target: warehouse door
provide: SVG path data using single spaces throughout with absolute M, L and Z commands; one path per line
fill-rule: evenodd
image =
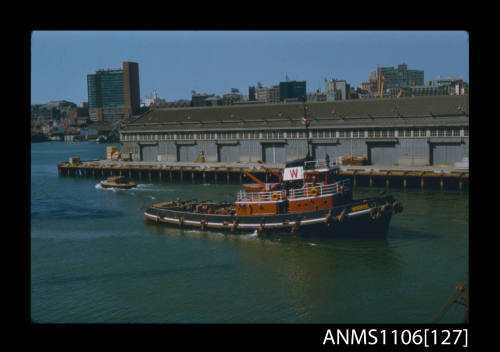
M 456 162 L 460 162 L 463 157 L 463 153 L 461 145 L 456 143 L 442 143 L 438 144 L 431 144 L 430 165 L 452 165 Z
M 141 145 L 140 150 L 141 155 L 141 160 L 144 161 L 158 161 L 158 145 Z
M 177 146 L 177 159 L 178 161 L 191 162 L 195 162 L 198 156 L 199 152 L 199 151 L 196 145 L 184 145 L 180 144 L 178 145 Z
M 322 160 L 326 159 L 326 158 L 327 153 L 331 162 L 338 160 L 337 159 L 337 150 L 336 145 L 332 144 L 322 144 L 318 143 L 313 145 L 313 158 L 316 160 Z
M 239 145 L 218 145 L 218 161 L 221 162 L 238 162 L 239 160 Z
M 286 152 L 284 143 L 268 143 L 264 144 L 263 145 L 263 161 L 269 163 L 285 163 L 286 161 Z
M 392 165 L 396 163 L 396 156 L 394 144 L 390 143 L 370 143 L 368 149 L 368 160 L 370 164 L 375 165 Z

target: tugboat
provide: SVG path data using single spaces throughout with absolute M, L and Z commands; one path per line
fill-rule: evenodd
M 136 183 L 129 181 L 127 183 L 127 181 L 124 176 L 109 176 L 107 180 L 103 181 L 100 182 L 101 187 L 106 188 L 126 189 L 130 189 L 134 187 L 136 187 Z
M 282 174 L 277 174 L 279 183 L 264 183 L 246 171 L 241 171 L 256 183 L 243 185 L 243 190 L 238 191 L 235 203 L 204 201 L 170 201 L 149 205 L 144 212 L 145 220 L 187 228 L 199 228 L 203 231 L 208 230 L 239 232 L 316 234 L 378 237 L 386 235 L 392 215 L 403 210 L 402 204 L 389 195 L 363 199 L 353 200 L 351 179 L 340 176 L 340 167 L 334 163 L 330 165 L 330 160 L 311 160 L 307 157 L 286 164 Z

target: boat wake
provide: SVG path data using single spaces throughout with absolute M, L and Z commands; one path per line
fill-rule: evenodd
M 243 236 L 243 237 L 248 238 L 253 238 L 258 236 L 258 231 L 256 230 L 254 230 L 254 232 L 250 234 L 244 235 Z

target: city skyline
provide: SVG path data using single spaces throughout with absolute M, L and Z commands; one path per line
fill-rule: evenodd
M 425 82 L 449 75 L 469 81 L 468 33 L 464 31 L 162 31 L 33 31 L 31 41 L 31 104 L 40 104 L 57 100 L 67 100 L 78 104 L 88 101 L 86 76 L 101 69 L 119 68 L 124 61 L 138 62 L 141 100 L 156 90 L 158 96 L 168 101 L 191 98 L 191 92 L 207 93 L 221 96 L 236 88 L 246 96 L 249 86 L 256 86 L 258 81 L 264 86 L 278 85 L 287 75 L 290 80 L 307 81 L 307 92 L 324 91 L 324 80 L 331 78 L 345 80 L 355 88 L 369 79 L 370 71 L 376 70 L 377 65 L 387 67 L 407 63 L 408 69 L 423 70 Z

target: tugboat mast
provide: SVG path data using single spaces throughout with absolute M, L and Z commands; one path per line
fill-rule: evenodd
M 308 160 L 312 159 L 312 153 L 311 149 L 312 145 L 309 135 L 308 126 L 309 128 L 309 122 L 307 118 L 307 112 L 308 108 L 306 105 L 306 96 L 304 96 L 304 104 L 303 102 L 304 115 L 302 120 L 302 124 L 305 126 L 307 145 L 307 151 L 306 160 Z

